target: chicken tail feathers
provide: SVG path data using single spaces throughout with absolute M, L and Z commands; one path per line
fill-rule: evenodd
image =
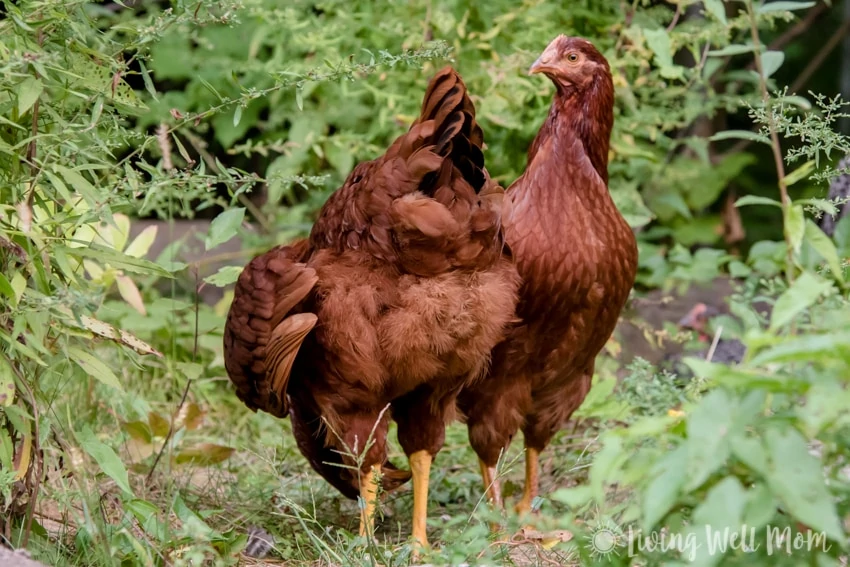
M 306 247 L 299 243 L 291 247 L 278 247 L 252 260 L 244 269 L 237 282 L 233 300 L 224 329 L 224 356 L 227 373 L 236 387 L 237 396 L 252 410 L 261 409 L 277 417 L 286 417 L 289 407 L 286 391 L 292 367 L 299 349 L 318 321 L 316 315 L 297 308 L 311 293 L 318 279 L 315 271 L 300 262 L 306 254 Z
M 422 136 L 421 145 L 429 148 L 434 154 L 449 161 L 477 194 L 487 184 L 488 177 L 484 168 L 483 146 L 484 142 L 483 132 L 475 119 L 475 109 L 462 78 L 455 70 L 448 66 L 438 72 L 429 83 L 424 98 L 419 118 L 408 135 Z M 432 197 L 427 186 L 430 182 L 432 192 L 443 184 L 436 181 L 444 177 L 439 170 L 430 173 L 420 190 Z

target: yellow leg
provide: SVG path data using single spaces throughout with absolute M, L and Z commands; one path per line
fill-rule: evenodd
M 487 466 L 485 462 L 479 459 L 479 463 L 483 482 L 485 489 L 488 501 L 495 510 L 501 512 L 503 508 L 503 502 L 501 492 L 500 482 L 496 474 L 496 468 Z M 499 523 L 494 523 L 490 522 L 490 529 L 492 533 L 497 533 L 501 531 L 502 527 Z
M 426 528 L 429 480 L 432 457 L 429 452 L 424 450 L 415 452 L 409 456 L 409 464 L 411 468 L 414 496 L 412 537 L 414 541 L 414 554 L 419 555 L 415 552 L 428 548 Z
M 502 508 L 503 505 L 500 486 L 500 482 L 496 476 L 496 471 L 495 467 L 488 467 L 483 461 L 479 460 L 482 478 L 488 500 L 495 508 Z
M 538 492 L 539 478 L 539 452 L 535 449 L 527 447 L 525 450 L 525 481 L 523 497 L 517 505 L 516 508 L 517 513 L 522 514 L 530 512 L 532 507 L 532 503 Z
M 378 475 L 380 471 L 380 465 L 373 465 L 367 475 L 360 480 L 360 496 L 365 503 L 365 505 L 361 511 L 360 524 L 359 532 L 360 536 L 372 537 L 374 533 L 374 525 L 376 504 L 378 488 Z

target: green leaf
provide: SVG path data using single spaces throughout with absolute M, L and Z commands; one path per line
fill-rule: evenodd
M 610 481 L 613 471 L 617 469 L 619 465 L 625 457 L 621 438 L 613 435 L 605 436 L 602 449 L 596 454 L 590 469 L 590 486 L 593 492 L 593 495 L 597 502 L 604 502 L 605 497 L 604 486 L 606 482 Z
M 830 291 L 833 287 L 831 282 L 809 272 L 803 272 L 791 286 L 780 295 L 775 304 L 771 316 L 770 329 L 774 331 L 784 326 L 792 320 L 800 313 L 814 303 L 823 295 Z
M 792 11 L 806 9 L 814 6 L 817 2 L 785 1 L 773 1 L 769 2 L 764 2 L 756 8 L 756 14 L 764 14 L 779 11 Z
M 241 105 L 237 105 L 234 112 L 233 119 L 233 125 L 234 127 L 238 126 L 241 120 L 242 116 L 243 108 Z
M 63 166 L 55 165 L 54 170 L 62 176 L 79 194 L 85 198 L 89 205 L 93 205 L 99 201 L 100 196 L 96 188 L 78 172 Z
M 767 468 L 767 455 L 759 439 L 748 436 L 742 433 L 733 435 L 730 439 L 730 445 L 734 456 L 752 470 L 757 473 L 762 475 L 766 474 Z
M 750 360 L 752 365 L 762 365 L 773 362 L 790 361 L 809 361 L 817 359 L 825 354 L 835 356 L 840 353 L 845 356 L 850 352 L 850 332 L 832 332 L 828 334 L 812 334 L 796 337 L 792 337 L 776 346 L 764 350 Z
M 111 447 L 107 446 L 99 440 L 87 425 L 80 431 L 76 432 L 76 436 L 81 448 L 95 460 L 103 472 L 115 481 L 118 486 L 126 493 L 132 495 L 133 492 L 129 484 L 128 473 L 121 460 Z
M 765 442 L 770 462 L 766 480 L 773 493 L 794 517 L 814 530 L 823 532 L 830 538 L 837 541 L 844 541 L 844 533 L 831 495 L 825 483 L 821 462 L 809 453 L 806 441 L 799 432 L 790 427 L 768 429 L 766 433 Z
M 761 66 L 765 78 L 768 78 L 774 74 L 782 65 L 785 57 L 784 52 L 778 51 L 766 51 L 761 56 Z
M 158 101 L 157 92 L 154 85 L 149 72 L 144 63 L 141 59 L 137 59 L 139 64 L 141 73 L 145 87 L 154 100 Z
M 784 179 L 786 186 L 791 186 L 807 177 L 814 169 L 816 164 L 814 160 L 809 160 L 792 172 L 786 175 Z
M 123 503 L 124 507 L 135 517 L 139 524 L 145 532 L 159 541 L 164 541 L 167 536 L 166 526 L 158 518 L 160 508 L 153 504 L 144 500 L 137 499 L 133 499 Z
M 117 377 L 109 367 L 99 358 L 90 353 L 85 351 L 78 347 L 69 347 L 68 352 L 68 356 L 75 362 L 88 374 L 99 381 L 109 386 L 117 388 L 119 390 L 123 390 L 121 385 Z
M 205 242 L 205 249 L 209 250 L 229 240 L 235 236 L 244 218 L 245 212 L 245 208 L 241 207 L 234 207 L 223 212 L 216 217 L 212 222 L 207 236 Z
M 4 295 L 10 300 L 13 307 L 17 306 L 17 299 L 15 291 L 11 284 L 4 274 L 0 273 L 0 292 Z
M 818 253 L 827 263 L 831 272 L 838 281 L 842 283 L 844 282 L 842 265 L 835 246 L 834 242 L 821 230 L 819 226 L 810 219 L 807 219 L 805 229 L 805 239 Z
M 794 204 L 798 204 L 818 209 L 818 210 L 831 215 L 836 215 L 839 211 L 832 200 L 827 199 L 815 198 L 809 198 L 807 199 L 799 199 L 794 201 Z
M 713 565 L 719 562 L 727 550 L 725 537 L 725 533 L 740 532 L 745 500 L 745 489 L 734 475 L 725 478 L 710 489 L 701 504 L 697 506 L 693 513 L 692 525 L 701 527 L 694 532 L 697 544 L 696 548 L 702 550 L 691 564 L 698 565 Z M 702 526 L 710 526 L 710 529 L 702 528 Z
M 299 111 L 303 111 L 303 89 L 301 86 L 297 86 L 295 90 L 295 98 L 297 107 Z
M 706 10 L 710 13 L 721 23 L 725 25 L 727 23 L 726 14 L 725 8 L 723 0 L 704 0 L 703 4 Z
M 650 476 L 652 479 L 643 495 L 643 528 L 647 533 L 654 528 L 668 513 L 678 500 L 682 487 L 685 482 L 688 457 L 688 450 L 687 445 L 683 445 L 665 455 L 653 468 Z
M 224 287 L 232 284 L 236 282 L 243 269 L 243 266 L 226 266 L 219 269 L 216 273 L 204 278 L 203 281 L 217 287 Z
M 717 50 L 710 50 L 708 53 L 709 56 L 720 57 L 737 55 L 754 52 L 754 48 L 753 44 L 732 44 Z
M 69 256 L 89 258 L 108 264 L 114 268 L 141 274 L 151 275 L 155 275 L 169 278 L 173 277 L 171 273 L 156 263 L 140 258 L 135 258 L 113 249 L 96 244 L 92 244 L 87 247 L 75 248 L 56 246 Z
M 759 529 L 768 524 L 777 514 L 777 503 L 769 487 L 764 483 L 759 482 L 748 491 L 748 499 L 743 518 L 743 523 L 755 529 Z
M 769 205 L 779 207 L 781 207 L 781 203 L 777 200 L 766 197 L 754 195 L 747 195 L 740 198 L 735 202 L 735 206 L 739 207 L 751 205 Z
M 724 464 L 730 453 L 728 438 L 734 419 L 732 401 L 723 389 L 717 389 L 706 395 L 688 417 L 687 423 L 688 449 L 689 457 L 687 466 L 688 480 L 685 489 L 690 491 L 699 487 L 720 467 Z
M 799 254 L 805 232 L 805 219 L 803 207 L 799 203 L 786 208 L 784 221 L 785 225 L 785 230 L 790 239 L 790 243 L 794 252 Z
M 669 35 L 663 27 L 656 29 L 644 29 L 643 34 L 649 47 L 655 55 L 656 62 L 660 69 L 661 76 L 665 78 L 679 78 L 682 74 L 682 68 L 674 64 L 671 42 Z
M 35 103 L 43 91 L 43 85 L 40 79 L 33 77 L 28 77 L 18 84 L 17 90 L 18 112 L 18 116 L 23 116 Z
M 765 136 L 759 134 L 748 130 L 724 130 L 713 135 L 708 139 L 711 141 L 718 141 L 730 139 L 741 139 L 763 143 L 767 145 L 771 144 L 770 140 Z
M 805 404 L 796 405 L 795 412 L 805 426 L 804 431 L 809 437 L 815 437 L 819 435 L 824 426 L 838 419 L 845 412 L 848 405 L 850 394 L 834 380 L 823 377 L 812 385 L 807 394 Z
M 557 490 L 552 494 L 551 499 L 558 502 L 565 504 L 572 509 L 577 509 L 589 502 L 592 498 L 592 491 L 588 485 L 580 485 L 579 486 L 568 488 L 561 488 Z

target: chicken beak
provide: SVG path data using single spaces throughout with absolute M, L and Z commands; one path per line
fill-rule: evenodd
M 556 44 L 558 40 L 557 39 L 550 43 L 544 51 L 532 65 L 529 69 L 529 75 L 554 70 L 554 64 L 557 60 L 558 50 Z
M 542 72 L 544 70 L 545 64 L 543 60 L 543 55 L 541 55 L 531 66 L 529 69 L 528 74 L 531 75 Z

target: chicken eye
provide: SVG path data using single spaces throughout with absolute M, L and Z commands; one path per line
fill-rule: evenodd
M 569 62 L 574 63 L 578 61 L 578 54 L 574 52 L 572 52 L 568 54 L 567 58 Z

